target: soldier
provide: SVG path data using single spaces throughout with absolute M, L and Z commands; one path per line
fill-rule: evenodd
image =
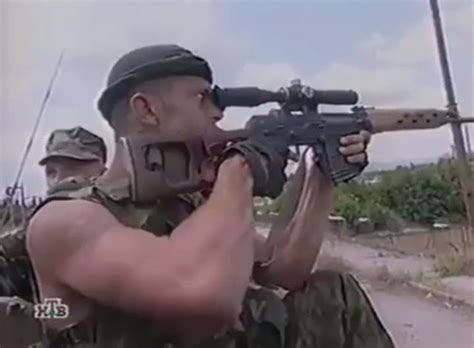
M 93 133 L 81 127 L 76 127 L 69 129 L 59 129 L 52 132 L 48 139 L 45 150 L 45 156 L 39 161 L 39 165 L 44 166 L 47 186 L 47 194 L 51 195 L 61 191 L 77 189 L 94 177 L 98 176 L 105 170 L 106 154 L 106 149 L 104 141 Z M 0 238 L 0 296 L 19 296 L 26 300 L 31 300 L 31 290 L 22 262 L 18 262 L 26 255 L 22 255 L 24 248 L 24 228 L 20 227 Z M 20 267 L 13 267 L 12 263 L 19 263 Z M 15 255 L 20 256 L 18 260 Z
M 67 185 L 78 184 L 100 175 L 106 170 L 105 166 L 107 158 L 106 147 L 103 139 L 91 132 L 81 127 L 76 127 L 68 129 L 59 129 L 52 132 L 49 137 L 46 146 L 45 156 L 39 161 L 39 165 L 43 166 L 45 174 L 48 192 L 50 194 L 61 189 L 65 189 Z
M 0 302 L 0 326 L 5 327 L 4 333 L 9 333 L 9 337 L 5 337 L 0 334 L 0 347 L 22 347 L 41 339 L 41 331 L 36 323 L 31 319 L 32 311 L 31 304 L 33 297 L 31 265 L 29 261 L 25 246 L 25 226 L 20 227 L 0 237 L 0 294 L 2 298 Z M 75 190 L 85 185 L 94 177 L 98 176 L 105 170 L 106 156 L 106 147 L 104 141 L 93 133 L 81 127 L 75 127 L 68 129 L 58 129 L 51 133 L 46 144 L 45 155 L 38 163 L 45 168 L 45 175 L 48 196 Z M 8 311 L 8 306 L 19 309 L 2 318 Z M 17 332 L 21 326 L 23 335 L 13 335 L 12 332 Z
M 351 276 L 329 273 L 311 274 L 311 268 L 317 256 L 321 242 L 320 229 L 330 207 L 331 188 L 314 166 L 306 177 L 299 204 L 277 245 L 256 235 L 254 226 L 252 197 L 254 193 L 264 196 L 277 196 L 283 189 L 287 149 L 277 149 L 263 142 L 251 141 L 240 142 L 225 150 L 217 169 L 211 166 L 201 168 L 205 178 L 214 185 L 206 202 L 199 202 L 199 194 L 162 198 L 146 203 L 136 200 L 130 180 L 130 170 L 134 163 L 126 160 L 127 151 L 118 139 L 141 134 L 182 141 L 203 137 L 223 116 L 211 97 L 212 72 L 205 60 L 176 45 L 160 45 L 146 47 L 130 52 L 117 61 L 110 73 L 107 87 L 99 101 L 99 108 L 115 132 L 117 143 L 114 159 L 109 169 L 87 188 L 50 199 L 33 217 L 27 235 L 28 252 L 33 264 L 38 286 L 38 299 L 59 298 L 69 307 L 69 318 L 48 321 L 49 341 L 58 346 L 90 345 L 95 347 L 163 347 L 169 344 L 176 347 L 192 346 L 211 347 L 315 347 L 314 343 L 326 347 L 390 347 L 391 341 L 359 286 Z M 341 138 L 341 151 L 350 162 L 367 162 L 365 148 L 370 137 L 363 133 Z M 282 301 L 273 288 L 290 291 Z M 261 285 L 248 284 L 252 276 Z M 303 334 L 310 327 L 309 337 Z

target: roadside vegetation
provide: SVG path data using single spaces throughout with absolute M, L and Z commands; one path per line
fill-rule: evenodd
M 349 229 L 355 228 L 360 218 L 368 219 L 376 232 L 381 230 L 398 231 L 406 224 L 413 224 L 430 227 L 437 222 L 462 223 L 466 220 L 466 214 L 462 199 L 459 180 L 454 163 L 449 160 L 442 160 L 437 163 L 420 166 L 400 166 L 394 170 L 368 173 L 351 182 L 337 187 L 333 214 L 344 218 Z M 281 204 L 278 199 L 273 201 L 267 199 L 256 201 L 256 209 L 260 217 L 278 213 Z

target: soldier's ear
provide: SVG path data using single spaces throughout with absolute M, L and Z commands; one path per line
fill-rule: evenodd
M 159 116 L 161 113 L 161 108 L 160 104 L 154 101 L 152 97 L 142 92 L 137 92 L 130 97 L 129 102 L 129 107 L 133 114 L 137 117 L 139 122 L 144 125 L 150 127 L 158 127 L 159 123 Z

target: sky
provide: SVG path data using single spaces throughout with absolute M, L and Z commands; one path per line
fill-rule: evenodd
M 353 89 L 359 92 L 359 105 L 379 107 L 430 107 L 443 108 L 446 104 L 428 0 L 244 0 L 132 1 L 90 0 L 10 1 L 0 1 L 0 192 L 13 182 L 47 87 L 60 53 L 64 49 L 64 58 L 54 87 L 27 160 L 22 180 L 30 194 L 41 194 L 45 188 L 42 169 L 37 163 L 43 152 L 47 136 L 52 130 L 80 125 L 104 137 L 109 147 L 109 158 L 113 152 L 113 135 L 96 108 L 97 97 L 104 86 L 107 73 L 115 60 L 128 51 L 148 44 L 177 43 L 208 59 L 213 69 L 216 83 L 221 86 L 255 86 L 272 89 L 288 85 L 292 79 L 299 78 L 306 84 L 318 89 Z M 474 92 L 474 31 L 473 27 L 474 3 L 470 0 L 439 0 L 441 8 L 456 96 L 462 116 L 474 116 L 473 98 Z M 450 151 L 452 138 L 449 126 L 434 130 L 412 131 L 375 135 L 368 150 L 372 163 L 405 163 L 412 161 L 431 160 Z M 268 105 L 252 109 L 228 109 L 221 125 L 227 129 L 241 127 L 251 115 L 264 112 L 276 105 Z M 474 140 L 474 126 L 470 126 L 472 144 Z M 326 105 L 324 111 L 338 110 Z

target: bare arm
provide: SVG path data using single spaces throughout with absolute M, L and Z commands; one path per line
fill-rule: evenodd
M 324 232 L 328 226 L 328 218 L 332 205 L 332 187 L 330 182 L 322 176 L 317 167 L 313 166 L 306 177 L 302 192 L 295 213 L 283 231 L 277 245 L 270 244 L 268 240 L 262 237 L 257 238 L 258 245 L 255 249 L 262 250 L 260 255 L 265 255 L 269 261 L 268 265 L 256 269 L 256 277 L 259 283 L 277 285 L 289 289 L 299 288 L 309 276 L 320 250 L 324 236 Z
M 254 226 L 252 210 L 252 181 L 245 163 L 237 157 L 222 163 L 214 191 L 208 201 L 174 230 L 171 237 L 156 237 L 144 231 L 123 226 L 105 209 L 93 203 L 82 201 L 52 202 L 42 209 L 32 221 L 28 236 L 28 249 L 35 267 L 42 281 L 67 287 L 99 303 L 167 323 L 171 326 L 180 326 L 207 321 L 217 330 L 226 325 L 232 325 L 240 311 L 240 305 L 247 287 L 253 262 Z
M 257 250 L 267 250 L 261 254 L 269 255 L 274 254 L 271 260 L 262 267 L 257 267 L 254 275 L 258 282 L 265 284 L 273 284 L 289 289 L 295 289 L 301 287 L 310 275 L 320 251 L 324 236 L 324 232 L 328 227 L 328 219 L 333 203 L 331 180 L 321 173 L 313 161 L 311 167 L 304 179 L 304 184 L 297 203 L 297 207 L 286 226 L 282 226 L 281 237 L 272 240 L 272 236 L 267 240 L 259 239 Z M 364 163 L 367 159 L 365 148 L 370 139 L 370 134 L 364 131 L 359 134 L 355 134 L 342 138 L 340 151 L 350 163 Z M 303 160 L 299 165 L 305 165 Z

